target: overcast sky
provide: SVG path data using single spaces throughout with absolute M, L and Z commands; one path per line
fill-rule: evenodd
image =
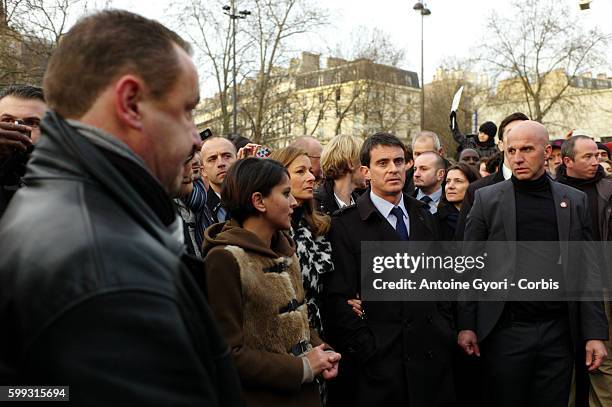
M 420 15 L 413 10 L 414 0 L 318 0 L 320 4 L 328 10 L 331 24 L 324 31 L 299 40 L 292 44 L 292 49 L 320 52 L 326 57 L 325 50 L 339 42 L 351 43 L 350 34 L 358 26 L 376 27 L 389 34 L 396 46 L 406 49 L 406 60 L 402 67 L 420 73 Z M 436 69 L 446 57 L 467 57 L 485 33 L 488 17 L 494 7 L 498 12 L 509 15 L 517 11 L 512 9 L 510 0 L 426 0 L 426 4 L 433 14 L 425 18 L 424 32 L 425 44 L 425 82 L 430 81 Z M 612 32 L 612 0 L 592 0 L 590 10 L 580 11 L 578 6 L 579 0 L 558 0 L 559 5 L 570 5 L 575 16 L 575 23 L 590 28 L 597 26 L 608 32 Z M 163 0 L 135 1 L 114 0 L 113 5 L 163 21 L 167 2 Z M 608 53 L 608 62 L 612 65 L 612 46 Z M 612 76 L 611 66 L 607 72 L 608 76 Z

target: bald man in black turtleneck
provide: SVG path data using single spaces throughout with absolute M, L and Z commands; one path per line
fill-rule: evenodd
M 568 402 L 574 359 L 573 350 L 578 346 L 585 347 L 587 356 L 586 363 L 591 371 L 597 369 L 608 354 L 603 342 L 608 336 L 607 322 L 602 302 L 574 302 L 546 300 L 537 301 L 468 302 L 460 304 L 458 314 L 459 344 L 468 354 L 482 357 L 485 381 L 485 406 L 511 406 L 544 405 L 548 407 L 566 407 Z M 516 242 L 516 249 L 511 256 L 491 258 L 490 272 L 509 278 L 509 282 L 518 282 L 521 278 L 553 279 L 560 282 L 562 287 L 573 288 L 583 284 L 586 277 L 589 288 L 596 284 L 597 272 L 586 276 L 578 269 L 597 269 L 597 265 L 584 263 L 575 268 L 576 261 L 589 261 L 588 256 L 567 249 L 567 241 L 591 240 L 590 231 L 589 207 L 584 193 L 553 181 L 546 174 L 544 164 L 551 151 L 546 128 L 537 122 L 525 121 L 516 125 L 508 134 L 506 142 L 506 157 L 512 172 L 511 179 L 478 190 L 466 224 L 464 241 L 499 241 Z

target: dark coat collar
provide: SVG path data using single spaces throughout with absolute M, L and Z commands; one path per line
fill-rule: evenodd
M 217 214 L 219 209 L 221 206 L 221 201 L 220 199 L 213 189 L 209 186 L 207 193 L 207 199 L 206 203 L 212 215 L 214 223 L 219 222 Z
M 495 172 L 492 176 L 493 183 L 497 183 L 500 182 L 505 181 L 502 168 L 501 166 L 498 171 Z

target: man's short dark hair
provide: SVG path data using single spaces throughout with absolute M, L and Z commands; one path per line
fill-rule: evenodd
M 501 151 L 489 157 L 486 157 L 486 163 L 485 168 L 487 172 L 491 174 L 499 170 L 499 169 L 503 163 L 504 157 L 504 153 Z
M 587 136 L 583 135 L 576 135 L 578 136 L 573 136 L 565 140 L 561 146 L 561 155 L 562 159 L 568 157 L 574 160 L 576 152 L 575 151 L 575 145 L 578 140 L 588 140 L 593 141 L 593 139 Z
M 120 75 L 131 73 L 141 77 L 145 82 L 154 99 L 160 99 L 173 88 L 181 69 L 176 51 L 177 46 L 190 53 L 192 48 L 181 37 L 158 22 L 126 11 L 114 10 L 105 10 L 80 19 L 70 31 L 64 35 L 49 61 L 44 78 L 44 88 L 49 107 L 67 118 L 79 118 L 89 110 L 101 92 Z
M 414 159 L 413 152 L 411 148 L 410 147 L 406 147 L 405 152 L 405 161 L 408 162 L 413 161 Z
M 251 140 L 245 137 L 238 134 L 234 134 L 228 137 L 228 138 L 234 145 L 237 151 L 238 149 L 245 147 L 247 144 L 251 143 Z
M 37 86 L 30 85 L 24 84 L 12 84 L 14 85 L 9 85 L 0 90 L 0 100 L 6 97 L 11 96 L 23 99 L 32 100 L 39 100 L 45 103 L 45 99 L 43 89 Z
M 251 198 L 254 193 L 259 192 L 264 197 L 268 196 L 273 188 L 281 183 L 285 176 L 290 177 L 287 170 L 280 162 L 270 159 L 261 159 L 252 157 L 239 160 L 231 166 L 223 182 L 221 192 L 221 198 L 224 205 L 231 217 L 241 224 L 248 218 L 260 214 L 253 205 Z
M 500 124 L 498 128 L 498 139 L 502 141 L 504 141 L 504 136 L 503 136 L 505 128 L 508 124 L 516 120 L 525 121 L 529 120 L 529 117 L 524 114 L 525 113 L 519 112 L 515 112 L 504 118 Z
M 379 145 L 397 147 L 401 148 L 404 153 L 406 152 L 406 148 L 399 138 L 394 135 L 389 133 L 380 132 L 366 138 L 361 149 L 360 154 L 360 159 L 361 165 L 369 167 L 370 163 L 371 155 L 371 150 Z

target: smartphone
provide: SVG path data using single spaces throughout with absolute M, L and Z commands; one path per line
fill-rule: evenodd
M 212 131 L 208 128 L 206 129 L 199 133 L 201 134 L 200 135 L 201 141 L 204 141 L 209 138 L 213 136 Z
M 268 157 L 271 153 L 271 149 L 268 147 L 263 146 L 259 146 L 256 151 L 255 156 L 259 158 L 264 158 Z

